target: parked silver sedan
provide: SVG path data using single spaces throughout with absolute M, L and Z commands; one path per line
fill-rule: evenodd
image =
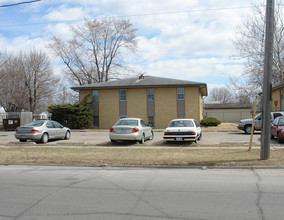
M 151 127 L 146 124 L 141 118 L 124 118 L 119 120 L 110 128 L 109 137 L 111 141 L 111 142 L 122 141 L 138 141 L 142 144 L 147 140 L 152 140 L 154 136 L 154 134 Z
M 169 124 L 167 128 L 165 129 L 163 138 L 167 141 L 193 141 L 197 144 L 197 140 L 200 140 L 202 136 L 202 131 L 199 124 L 193 119 L 173 119 Z
M 70 139 L 71 133 L 70 129 L 61 125 L 61 124 L 55 121 L 47 120 L 36 120 L 38 121 L 33 121 L 28 123 L 23 126 L 19 127 L 16 129 L 15 138 L 20 140 L 18 141 L 22 142 L 26 142 L 28 140 L 37 141 L 35 142 L 45 143 L 52 139 Z

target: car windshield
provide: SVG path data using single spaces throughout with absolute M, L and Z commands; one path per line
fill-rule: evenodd
M 44 123 L 44 121 L 33 121 L 31 122 L 30 122 L 24 125 L 24 126 L 28 126 L 39 127 L 43 125 Z
M 261 113 L 260 113 L 256 115 L 255 118 L 256 120 L 261 119 Z
M 172 121 L 169 125 L 169 127 L 194 127 L 194 125 L 192 121 L 188 121 L 183 120 L 179 121 Z
M 138 126 L 138 120 L 120 120 L 115 124 L 119 126 L 123 125 L 124 127 L 124 125 L 129 126 Z
M 284 126 L 284 118 L 280 118 L 279 121 L 279 126 Z

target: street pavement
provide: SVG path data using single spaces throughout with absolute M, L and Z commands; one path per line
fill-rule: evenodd
M 0 166 L 0 220 L 58 220 L 69 219 L 92 220 L 96 219 L 103 220 L 164 220 L 168 219 L 177 220 L 191 220 L 204 219 L 217 220 L 224 219 L 237 220 L 241 219 L 264 220 L 282 220 L 284 215 L 284 170 L 280 169 L 210 169 L 206 170 L 196 169 L 173 169 L 117 168 L 68 167 L 60 166 L 22 166 L 11 165 L 7 166 Z

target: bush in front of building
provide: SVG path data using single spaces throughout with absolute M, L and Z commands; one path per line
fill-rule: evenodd
M 70 128 L 75 129 L 77 129 L 90 128 L 92 124 L 92 119 L 93 111 L 91 103 L 87 102 L 87 97 L 78 104 L 73 104 L 53 105 L 48 107 L 48 111 L 52 114 L 51 118 L 53 119 L 51 120 L 57 121 L 63 125 Z
M 200 124 L 203 126 L 219 126 L 217 125 L 221 124 L 221 122 L 215 118 L 211 117 L 207 117 L 209 118 L 205 118 L 201 120 Z

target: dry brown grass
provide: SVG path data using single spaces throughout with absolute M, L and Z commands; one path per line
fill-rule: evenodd
M 260 160 L 260 153 L 259 149 L 254 149 L 250 152 L 246 149 L 210 149 L 170 148 L 107 148 L 85 147 L 69 148 L 71 147 L 62 147 L 58 148 L 52 147 L 25 147 L 0 148 L 0 164 L 50 164 L 73 165 L 96 166 L 180 166 L 231 166 L 284 166 L 284 150 L 272 150 L 271 155 L 269 160 Z
M 206 127 L 202 127 L 202 130 L 205 132 L 212 132 L 223 131 L 234 130 L 238 130 L 236 124 L 234 123 L 221 123 L 220 125 L 216 126 Z

